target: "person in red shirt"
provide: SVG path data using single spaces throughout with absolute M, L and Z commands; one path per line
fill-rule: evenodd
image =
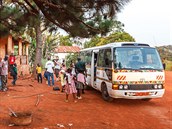
M 10 66 L 15 64 L 15 57 L 13 53 L 12 52 L 9 58 L 9 62 Z

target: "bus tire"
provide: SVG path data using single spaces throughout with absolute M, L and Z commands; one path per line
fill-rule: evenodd
M 109 96 L 109 95 L 106 84 L 104 83 L 102 83 L 101 90 L 102 94 L 102 98 L 106 101 L 110 102 L 113 101 L 113 98 Z

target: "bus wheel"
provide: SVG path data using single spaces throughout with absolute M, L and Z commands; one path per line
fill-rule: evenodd
M 101 87 L 102 96 L 105 101 L 109 101 L 109 102 L 113 101 L 113 98 L 109 96 L 107 89 L 107 87 L 105 83 L 103 83 Z
M 150 98 L 146 98 L 141 100 L 145 101 L 150 101 L 152 99 Z

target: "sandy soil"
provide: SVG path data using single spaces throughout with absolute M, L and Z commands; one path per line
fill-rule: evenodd
M 45 81 L 41 84 L 37 83 L 37 81 L 30 78 L 19 79 L 16 86 L 11 86 L 11 80 L 9 80 L 9 92 L 0 92 L 0 129 L 29 129 L 52 129 L 61 128 L 60 125 L 64 125 L 64 128 L 71 129 L 168 129 L 172 128 L 172 72 L 166 70 L 166 84 L 165 88 L 166 90 L 165 94 L 163 98 L 157 99 L 152 99 L 151 101 L 135 100 L 116 99 L 110 103 L 103 100 L 99 91 L 93 90 L 87 90 L 82 99 L 75 103 L 73 101 L 72 96 L 69 96 L 70 101 L 68 103 L 64 102 L 65 94 L 58 91 L 53 91 L 52 87 L 48 87 L 45 83 Z M 9 109 L 7 108 L 11 108 L 14 112 L 18 112 L 31 111 L 33 115 L 33 120 L 31 124 L 27 126 L 9 126 L 10 122 Z M 57 81 L 55 85 L 60 85 Z

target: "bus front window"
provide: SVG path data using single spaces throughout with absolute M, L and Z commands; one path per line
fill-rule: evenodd
M 154 69 L 161 70 L 163 69 L 161 61 L 158 53 L 155 48 L 151 48 L 145 47 L 146 48 L 140 47 L 117 47 L 119 48 L 114 48 L 114 68 L 117 69 Z

